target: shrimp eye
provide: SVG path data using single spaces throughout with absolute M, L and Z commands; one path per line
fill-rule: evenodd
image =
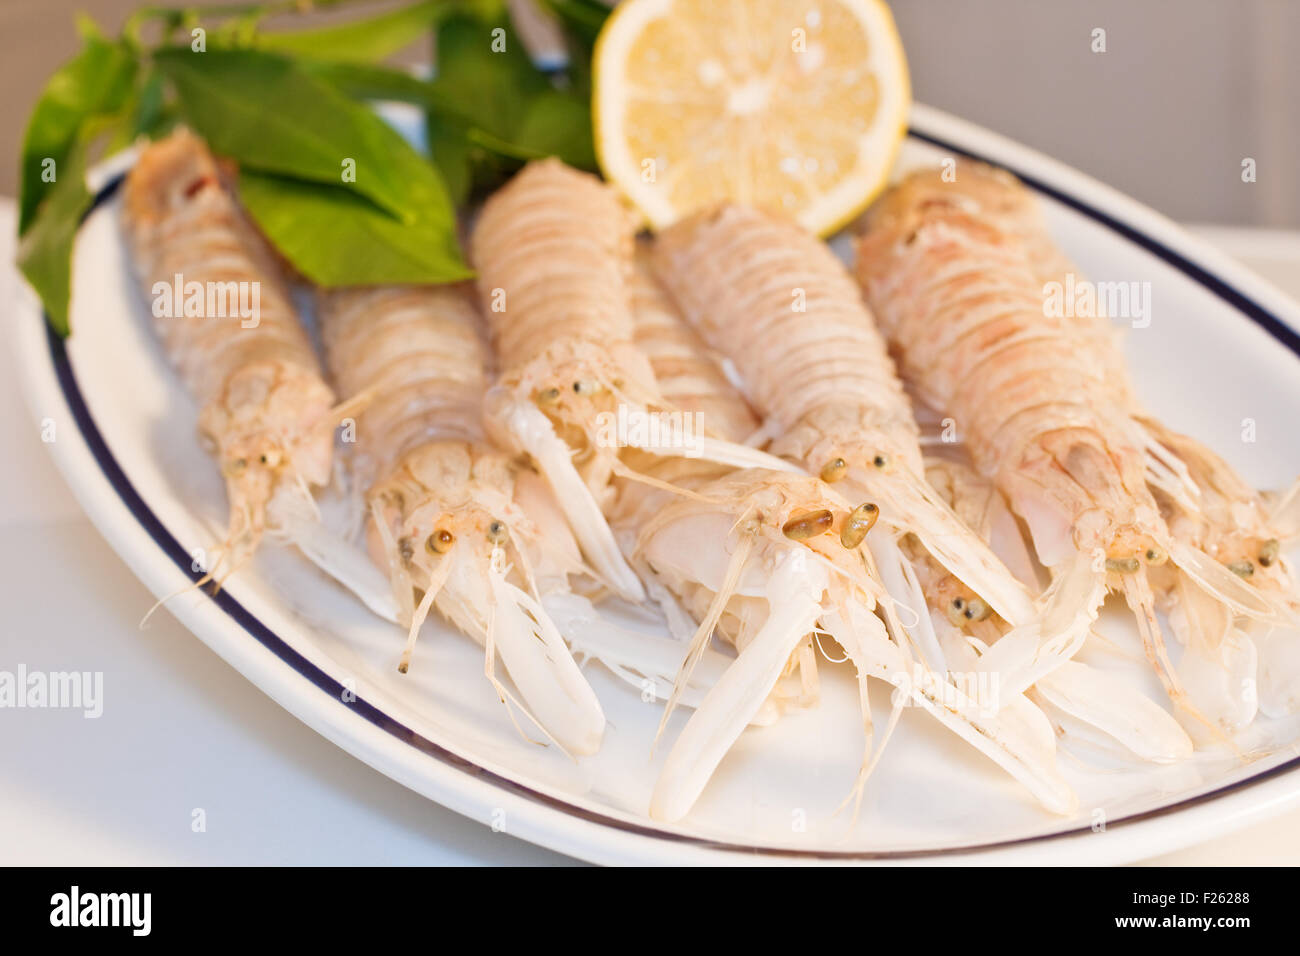
M 575 381 L 572 386 L 574 393 L 580 395 L 589 395 L 598 392 L 601 388 L 600 383 L 593 381 Z
M 837 457 L 826 464 L 820 472 L 821 479 L 826 482 L 831 483 L 841 480 L 845 475 L 848 469 L 847 463 L 843 458 Z
M 455 539 L 453 534 L 449 531 L 445 529 L 439 529 L 430 534 L 426 540 L 425 545 L 426 550 L 431 554 L 442 554 L 449 550 Z
M 505 538 L 507 533 L 507 528 L 504 522 L 494 519 L 488 526 L 488 539 L 494 542 L 499 542 Z
M 555 387 L 549 387 L 539 391 L 537 397 L 538 402 L 542 404 L 553 404 L 558 402 L 561 393 L 559 388 Z
M 885 469 L 889 464 L 889 459 L 886 455 L 880 454 L 876 454 L 872 460 L 873 466 L 879 469 Z
M 844 547 L 851 550 L 859 545 L 877 521 L 879 514 L 879 507 L 873 503 L 866 503 L 853 510 L 845 520 L 840 533 L 841 542 Z
M 963 598 L 958 597 L 952 600 L 946 611 L 946 615 L 951 624 L 957 627 L 963 626 L 967 619 L 966 615 L 967 603 Z
M 279 450 L 275 449 L 271 449 L 270 451 L 263 453 L 258 457 L 261 465 L 271 468 L 276 468 L 282 463 L 282 456 Z
M 821 534 L 831 529 L 834 520 L 832 512 L 826 509 L 822 509 L 791 518 L 783 526 L 782 530 L 784 535 L 793 540 L 804 540 Z
M 1228 569 L 1239 576 L 1244 578 L 1252 576 L 1254 572 L 1254 566 L 1252 562 L 1248 560 L 1242 560 L 1228 564 Z
M 1157 546 L 1152 546 L 1143 553 L 1143 557 L 1146 563 L 1150 566 L 1158 566 L 1164 564 L 1168 559 L 1168 554 L 1161 548 Z
M 967 603 L 962 615 L 968 620 L 977 621 L 981 621 L 987 618 L 990 613 L 990 608 L 986 603 L 978 598 L 971 598 Z
M 1276 561 L 1280 552 L 1280 543 L 1278 539 L 1274 538 L 1263 543 L 1258 558 L 1259 564 L 1266 568 L 1272 566 Z

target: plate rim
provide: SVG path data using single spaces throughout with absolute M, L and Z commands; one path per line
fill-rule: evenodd
M 1099 835 L 1087 826 L 1008 840 L 934 848 L 866 851 L 757 846 L 678 833 L 580 807 L 478 765 L 410 729 L 356 692 L 345 702 L 342 683 L 293 648 L 225 591 L 209 600 L 168 607 L 192 633 L 281 706 L 335 744 L 387 776 L 484 826 L 494 810 L 503 810 L 512 835 L 591 862 L 676 864 L 691 863 L 930 863 L 1061 862 L 1058 852 L 1070 843 L 1075 862 L 1114 863 L 1139 859 L 1208 839 L 1210 829 L 1223 834 L 1300 804 L 1300 757 L 1182 800 L 1106 822 L 1105 833 L 1122 832 L 1125 838 L 1079 842 L 1079 837 Z M 1210 291 L 1300 358 L 1300 306 L 1271 284 L 1153 210 L 1066 165 L 983 128 L 920 104 L 914 104 L 907 135 L 939 148 L 1008 168 L 1037 192 L 1061 202 L 1148 251 Z M 135 490 L 99 430 L 81 392 L 64 342 L 51 331 L 32 292 L 20 283 L 17 310 L 20 377 L 30 411 L 40 420 L 57 407 L 77 425 L 71 442 L 63 435 L 49 447 L 80 506 L 105 539 L 153 594 L 160 597 L 197 578 L 186 552 Z M 100 187 L 87 217 L 113 195 L 121 176 Z

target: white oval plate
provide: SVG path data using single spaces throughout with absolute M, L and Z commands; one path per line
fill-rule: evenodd
M 652 759 L 650 745 L 661 710 L 593 663 L 587 670 L 610 719 L 602 753 L 578 762 L 520 738 L 483 678 L 480 648 L 442 626 L 428 626 L 409 676 L 394 669 L 402 638 L 294 554 L 267 547 L 217 598 L 191 591 L 167 605 L 195 634 L 281 705 L 347 751 L 394 779 L 480 823 L 587 860 L 610 863 L 953 862 L 1123 862 L 1171 851 L 1300 804 L 1300 725 L 1259 721 L 1248 744 L 1271 743 L 1272 753 L 1252 762 L 1203 758 L 1172 768 L 1118 766 L 1100 774 L 1065 752 L 1061 764 L 1082 798 L 1079 816 L 1064 821 L 1039 810 L 1005 774 L 918 712 L 908 712 L 877 771 L 857 823 L 835 811 L 854 779 L 862 743 L 854 684 L 843 668 L 825 667 L 822 706 L 743 735 L 691 816 L 679 825 L 653 824 L 644 813 L 664 747 Z M 1054 235 L 1090 278 L 1151 282 L 1152 322 L 1128 335 L 1128 350 L 1144 400 L 1170 424 L 1211 443 L 1262 487 L 1282 487 L 1300 470 L 1300 442 L 1292 425 L 1300 416 L 1300 311 L 1290 299 L 1158 215 L 1075 171 L 969 124 L 917 105 L 900 168 L 966 153 L 1008 167 L 1042 194 Z M 195 440 L 195 410 L 149 333 L 147 308 L 129 278 L 111 188 L 85 222 L 75 260 L 73 336 L 65 346 L 50 336 L 30 294 L 19 303 L 17 343 L 32 415 L 59 424 L 52 452 L 79 501 L 99 530 L 155 595 L 173 594 L 193 581 L 191 551 L 218 541 L 226 503 L 212 462 Z M 1147 681 L 1140 665 L 1124 672 Z

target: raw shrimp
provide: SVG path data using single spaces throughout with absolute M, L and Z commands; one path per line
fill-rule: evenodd
M 1142 693 L 1107 678 L 1105 674 L 1084 663 L 1070 659 L 1037 680 L 1029 696 L 1102 731 L 1142 759 L 1158 763 L 1172 763 L 1192 755 L 1192 741 L 1172 717 Z M 936 457 L 927 460 L 927 481 L 949 502 L 963 522 L 988 542 L 1009 567 L 1029 586 L 1036 586 L 1036 568 L 1015 520 L 998 490 L 961 459 Z M 934 625 L 948 660 L 969 673 L 982 670 L 980 658 L 1002 637 L 1006 627 L 995 615 L 978 622 L 967 619 L 944 587 L 946 574 L 925 557 L 918 572 L 931 606 Z
M 268 526 L 267 513 L 273 499 L 283 493 L 311 504 L 310 486 L 326 484 L 330 478 L 334 427 L 348 410 L 338 408 L 301 322 L 274 254 L 244 216 L 204 142 L 182 128 L 145 149 L 126 179 L 123 200 L 123 229 L 143 288 L 155 297 L 158 285 L 186 289 L 170 309 L 154 307 L 155 328 L 169 357 L 200 407 L 199 432 L 219 461 L 229 500 L 229 534 L 211 574 L 226 560 L 235 568 L 252 555 Z M 238 310 L 241 283 L 246 303 L 257 305 L 244 317 Z M 202 291 L 189 296 L 196 282 Z
M 1152 490 L 1173 536 L 1200 549 L 1255 588 L 1293 622 L 1253 628 L 1255 634 L 1237 627 L 1228 614 L 1230 608 L 1200 591 L 1183 588 L 1179 602 L 1162 593 L 1171 626 L 1186 649 L 1178 671 L 1189 687 L 1232 692 L 1229 699 L 1239 701 L 1237 723 L 1245 723 L 1253 703 L 1267 716 L 1278 717 L 1300 712 L 1300 628 L 1294 623 L 1300 601 L 1294 570 L 1282 551 L 1283 543 L 1296 536 L 1287 514 L 1270 508 L 1259 494 L 1227 462 L 1197 440 L 1174 432 L 1154 419 L 1139 413 L 1136 419 L 1170 456 L 1182 465 L 1196 490 L 1189 503 L 1155 485 Z M 1256 680 L 1256 695 L 1237 693 L 1245 681 Z
M 639 243 L 630 289 L 636 347 L 648 360 L 665 399 L 684 415 L 680 427 L 740 441 L 758 433 L 760 421 L 692 330 L 683 320 L 653 275 L 648 262 L 649 242 Z M 652 525 L 658 512 L 681 495 L 725 477 L 733 468 L 697 458 L 661 458 L 633 451 L 628 462 L 638 474 L 656 483 L 627 479 L 617 481 L 618 495 L 609 517 L 629 561 L 658 600 L 679 638 L 692 638 L 708 611 L 709 591 L 678 578 L 667 585 L 645 560 L 638 542 L 642 530 Z M 816 701 L 818 691 L 816 661 L 810 634 L 791 657 L 783 678 L 795 678 L 789 691 L 783 685 L 773 689 L 758 723 L 770 723 L 786 706 L 808 706 Z M 731 608 L 724 608 L 715 627 L 734 646 L 744 646 L 745 621 Z M 780 484 L 779 473 L 773 472 L 773 486 Z
M 628 285 L 635 222 L 614 192 L 595 178 L 552 160 L 531 163 L 486 203 L 471 236 L 471 257 L 478 272 L 478 287 L 500 364 L 500 382 L 487 399 L 488 420 L 503 446 L 528 452 L 555 492 L 590 563 L 617 593 L 636 602 L 645 598 L 640 583 L 624 561 L 600 511 L 612 475 L 620 468 L 621 443 L 602 436 L 601 422 L 612 422 L 620 410 L 637 415 L 663 404 L 650 368 L 633 344 Z M 765 456 L 746 448 L 719 448 L 705 438 L 698 453 L 740 464 L 762 462 Z M 682 449 L 643 443 L 640 448 L 680 456 Z
M 1169 607 L 1171 620 L 1188 633 L 1193 659 L 1223 653 L 1235 660 L 1223 673 L 1251 668 L 1253 649 L 1232 622 L 1237 614 L 1276 624 L 1283 619 L 1276 605 L 1190 541 L 1170 533 L 1156 495 L 1196 514 L 1198 490 L 1186 470 L 1135 416 L 1133 394 L 1114 335 L 1102 316 L 1048 317 L 1042 281 L 1069 267 L 1050 243 L 1015 179 L 977 164 L 963 164 L 951 183 L 932 170 L 911 174 L 872 209 L 857 247 L 857 274 L 908 379 L 926 403 L 954 417 L 978 471 L 992 480 L 1027 527 L 1038 559 L 1053 572 L 1054 583 L 1098 608 L 1107 590 L 1121 591 L 1136 618 L 1147 656 L 1179 710 L 1215 733 L 1234 730 L 1254 717 L 1254 695 L 1243 685 L 1190 696 L 1168 655 L 1155 612 L 1158 599 Z M 986 657 L 989 666 L 1013 667 L 1017 655 L 1038 653 L 1025 645 L 1002 641 Z
M 1117 397 L 1154 442 L 1156 481 L 1148 482 L 1172 535 L 1206 552 L 1260 591 L 1286 615 L 1294 618 L 1300 598 L 1294 571 L 1280 551 L 1283 544 L 1297 535 L 1297 510 L 1273 509 L 1226 461 L 1195 439 L 1172 431 L 1143 410 L 1129 379 L 1119 344 L 1119 332 L 1100 308 L 1090 315 L 1076 316 L 1079 330 L 1090 339 L 1091 350 Z M 1203 593 L 1183 589 L 1177 602 L 1167 591 L 1156 594 L 1187 654 L 1177 666 L 1195 697 L 1236 701 L 1236 715 L 1227 719 L 1232 726 L 1248 722 L 1257 696 L 1259 709 L 1272 717 L 1300 711 L 1300 633 L 1295 626 L 1274 626 L 1249 636 L 1233 626 L 1226 606 Z M 1006 172 L 970 163 L 972 174 L 966 185 L 983 213 L 1023 241 L 1035 272 L 1043 282 L 1062 282 L 1066 274 L 1079 272 L 1052 239 L 1034 196 Z M 1170 493 L 1170 477 L 1181 477 L 1186 495 Z M 1257 678 L 1257 695 L 1238 693 L 1244 682 Z
M 744 206 L 726 205 L 675 225 L 660 236 L 655 249 L 658 274 L 709 345 L 729 357 L 752 403 L 766 416 L 768 430 L 776 436 L 769 450 L 794 461 L 831 484 L 841 496 L 876 506 L 889 534 L 873 535 L 868 544 L 893 599 L 918 612 L 926 607 L 913 566 L 898 545 L 910 534 L 952 575 L 952 598 L 969 618 L 981 619 L 995 613 L 1053 651 L 1030 669 L 1049 667 L 1083 641 L 1095 612 L 1079 613 L 1080 602 L 1059 590 L 1048 593 L 1042 608 L 978 537 L 965 527 L 925 482 L 917 425 L 883 342 L 850 275 L 827 246 L 792 223 Z M 948 668 L 926 615 L 920 614 L 909 634 L 924 662 L 941 674 Z M 1017 691 L 1033 682 L 1021 679 Z
M 729 472 L 710 462 L 668 459 L 644 463 L 642 476 L 662 481 L 659 487 L 624 479 L 610 520 L 626 543 L 632 564 L 655 586 L 671 595 L 668 611 L 679 601 L 700 626 L 686 625 L 687 650 L 678 683 L 686 681 L 715 630 L 738 649 L 738 657 L 714 683 L 672 747 L 652 796 L 651 815 L 672 821 L 686 814 L 733 743 L 748 724 L 769 722 L 787 706 L 809 704 L 817 694 L 815 633 L 831 634 L 857 668 L 867 751 L 850 798 L 858 798 L 872 765 L 872 732 L 866 678 L 878 677 L 898 686 L 896 708 L 909 702 L 922 707 L 1015 776 L 1049 809 L 1065 813 L 1074 807 L 1074 795 L 1055 770 L 1053 733 L 1047 719 L 1022 697 L 994 716 L 986 706 L 921 666 L 890 639 L 884 623 L 872 612 L 885 594 L 869 556 L 859 549 L 875 520 L 874 509 L 852 508 L 829 486 L 809 476 L 756 468 Z M 637 271 L 633 294 L 637 345 L 645 351 L 666 398 L 725 440 L 740 440 L 756 429 L 756 417 L 646 271 Z M 886 602 L 881 604 L 895 629 L 902 627 Z
M 566 576 L 581 567 L 576 544 L 540 481 L 486 441 L 480 422 L 487 385 L 486 353 L 468 288 L 408 286 L 333 290 L 320 295 L 321 330 L 333 379 L 344 396 L 372 393 L 374 398 L 357 420 L 356 474 L 366 490 L 370 552 L 392 579 L 400 620 L 410 628 L 398 670 L 407 670 L 420 626 L 432 607 L 486 648 L 485 675 L 504 702 L 514 697 L 496 675 L 497 653 L 521 695 L 525 712 L 569 753 L 588 754 L 598 749 L 605 723 L 601 706 L 541 603 L 540 591 L 563 588 Z M 417 589 L 424 592 L 417 607 L 413 599 Z

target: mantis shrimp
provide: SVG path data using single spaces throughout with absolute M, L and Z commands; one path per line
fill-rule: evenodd
M 1106 675 L 1082 662 L 1069 659 L 1039 678 L 1029 692 L 1030 699 L 1055 708 L 1105 733 L 1139 758 L 1158 763 L 1172 763 L 1190 756 L 1194 746 L 1183 728 L 1145 694 L 1108 679 Z M 927 459 L 926 478 L 966 525 L 994 546 L 997 553 L 1027 586 L 1037 586 L 1036 568 L 1012 513 L 995 487 L 963 460 L 949 457 Z M 946 574 L 926 558 L 918 572 L 931 606 L 934 625 L 947 659 L 968 673 L 982 670 L 980 658 L 1005 634 L 1006 626 L 996 615 L 977 622 L 965 618 L 943 587 Z
M 975 164 L 963 164 L 952 183 L 933 170 L 911 174 L 872 209 L 857 245 L 857 275 L 900 361 L 903 375 L 926 403 L 959 421 L 976 470 L 991 480 L 1027 527 L 1038 560 L 1096 609 L 1108 591 L 1120 591 L 1136 619 L 1146 655 L 1178 709 L 1219 736 L 1253 720 L 1256 695 L 1227 685 L 1254 669 L 1255 647 L 1235 623 L 1238 616 L 1275 627 L 1295 618 L 1290 578 L 1254 496 L 1218 460 L 1141 416 L 1114 334 L 1104 316 L 1048 317 L 1042 284 L 1071 267 L 1053 245 L 1028 193 L 1009 175 Z M 1159 602 L 1188 648 L 1182 664 L 1197 690 L 1190 694 L 1168 654 L 1155 611 Z M 1012 641 L 993 646 L 987 666 L 1007 666 L 1038 649 Z M 1242 569 L 1234 573 L 1233 564 L 1247 560 L 1261 570 L 1259 583 Z M 1236 530 L 1253 511 L 1254 523 Z
M 673 601 L 682 604 L 699 627 L 685 626 L 686 654 L 677 682 L 683 686 L 715 630 L 738 649 L 738 657 L 713 684 L 674 743 L 653 792 L 650 811 L 657 819 L 676 820 L 689 811 L 732 744 L 748 724 L 769 722 L 786 707 L 807 704 L 817 696 L 814 633 L 832 635 L 857 668 L 867 752 L 850 796 L 858 799 L 874 761 L 866 679 L 871 675 L 898 686 L 894 720 L 905 701 L 920 706 L 1020 780 L 1049 810 L 1070 813 L 1076 798 L 1055 769 L 1053 731 L 1044 716 L 1021 696 L 995 716 L 941 677 L 925 671 L 893 640 L 874 610 L 879 606 L 896 630 L 902 630 L 868 555 L 859 548 L 877 519 L 875 507 L 852 507 L 828 485 L 811 476 L 761 468 L 727 469 L 707 460 L 665 459 L 645 464 L 643 476 L 656 482 L 623 480 L 610 515 L 634 565 L 657 589 L 667 592 L 670 623 Z M 635 341 L 644 351 L 668 402 L 695 415 L 722 440 L 739 441 L 757 428 L 757 419 L 645 268 L 634 276 Z M 664 713 L 665 722 L 679 696 L 675 690 Z
M 401 621 L 410 629 L 398 669 L 406 672 L 421 625 L 433 607 L 485 648 L 485 675 L 504 703 L 515 699 L 496 674 L 497 654 L 522 697 L 522 709 L 569 754 L 590 754 L 599 747 L 606 721 L 599 703 L 541 602 L 540 591 L 563 587 L 568 574 L 581 566 L 576 545 L 538 478 L 485 441 L 481 420 L 483 398 L 487 391 L 486 352 L 468 288 L 391 286 L 332 290 L 320 295 L 320 323 L 331 375 L 344 396 L 372 393 L 372 401 L 357 419 L 358 446 L 353 468 L 366 490 L 369 548 L 376 562 L 390 574 Z
M 1079 647 L 1097 611 L 1075 593 L 1074 582 L 1047 591 L 1040 605 L 979 537 L 966 528 L 926 482 L 917 425 L 884 343 L 849 273 L 827 246 L 789 221 L 733 203 L 674 224 L 657 239 L 655 261 L 659 276 L 708 344 L 731 361 L 751 402 L 767 417 L 767 427 L 775 437 L 768 451 L 797 462 L 851 500 L 873 504 L 890 533 L 873 535 L 867 543 L 892 598 L 917 613 L 916 625 L 906 630 L 923 662 L 940 674 L 949 669 L 924 609 L 927 601 L 902 545 L 914 541 L 948 573 L 949 602 L 967 620 L 984 620 L 995 613 L 1018 630 L 1018 640 L 1032 640 L 1050 650 L 1015 674 L 1001 674 L 1003 688 L 1017 694 Z
M 348 413 L 348 406 L 338 406 L 295 309 L 275 255 L 244 216 L 206 144 L 184 128 L 146 148 L 124 182 L 123 229 L 142 285 L 155 296 L 160 286 L 200 284 L 207 292 L 160 310 L 155 300 L 154 327 L 168 356 L 201 408 L 198 423 L 201 437 L 219 461 L 229 501 L 228 536 L 205 581 L 230 557 L 231 572 L 252 556 L 268 527 L 293 539 L 325 566 L 332 564 L 329 549 L 320 549 L 310 523 L 296 520 L 303 510 L 315 511 L 309 486 L 326 485 L 331 475 L 334 425 Z M 230 306 L 242 283 L 255 307 L 247 318 Z M 221 292 L 225 300 L 207 315 L 215 290 Z
M 634 346 L 627 280 L 632 266 L 634 220 L 612 190 L 595 178 L 552 160 L 532 162 L 486 202 L 471 235 L 471 258 L 478 272 L 478 286 L 500 366 L 500 379 L 485 403 L 490 429 L 503 447 L 528 453 L 555 493 L 590 564 L 616 593 L 637 603 L 645 598 L 641 585 L 624 560 L 600 510 L 612 476 L 620 470 L 623 443 L 602 433 L 602 422 L 612 422 L 620 408 L 638 414 L 662 405 L 652 371 Z M 761 452 L 702 439 L 699 454 L 737 464 L 765 462 Z M 682 449 L 646 442 L 639 446 L 659 454 L 680 455 Z

